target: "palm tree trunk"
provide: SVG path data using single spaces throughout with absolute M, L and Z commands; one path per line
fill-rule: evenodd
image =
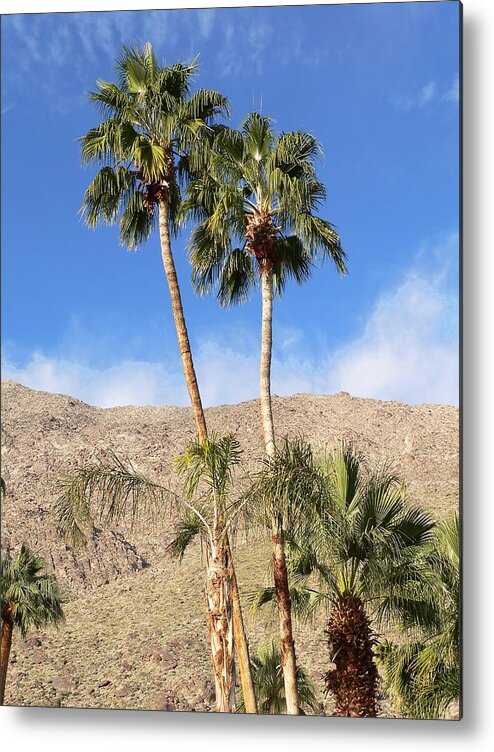
M 357 717 L 375 717 L 377 713 L 377 696 L 378 674 L 374 659 L 373 647 L 375 643 L 369 619 L 361 599 L 347 593 L 340 596 L 333 608 L 325 631 L 328 641 L 331 662 L 335 665 L 325 676 L 326 692 L 332 694 L 335 700 L 335 715 Z
M 13 621 L 7 617 L 2 619 L 1 634 L 0 661 L 0 705 L 4 705 L 4 700 L 7 672 L 12 642 L 13 628 Z
M 185 378 L 200 441 L 207 439 L 207 427 L 192 356 L 185 320 L 178 280 L 171 248 L 169 224 L 169 205 L 166 199 L 159 203 L 159 227 L 162 259 L 167 281 Z M 257 713 L 247 641 L 236 577 L 228 539 L 226 539 L 233 575 L 233 587 L 232 592 L 235 627 L 235 638 L 239 663 L 239 670 L 244 698 L 247 713 Z
M 207 436 L 207 431 L 205 418 L 192 357 L 189 339 L 184 316 L 181 295 L 171 248 L 169 225 L 169 208 L 168 199 L 159 202 L 159 225 L 162 259 L 169 290 L 173 315 L 184 373 L 188 391 L 197 427 L 199 438 L 202 442 Z
M 228 553 L 222 533 L 222 526 L 218 526 L 214 532 L 208 553 L 206 588 L 208 608 L 209 632 L 211 652 L 215 683 L 216 705 L 216 711 L 230 713 L 235 712 L 235 673 L 231 570 Z
M 291 604 L 285 555 L 283 530 L 281 520 L 278 515 L 273 514 L 271 522 L 272 531 L 274 581 L 280 632 L 280 652 L 288 714 L 299 714 L 299 702 L 296 673 L 296 660 L 291 613 Z M 260 395 L 262 424 L 266 454 L 271 458 L 275 451 L 274 428 L 271 398 L 272 321 L 273 297 L 273 279 L 271 271 L 261 270 L 262 319 L 260 371 Z
M 257 705 L 249 654 L 249 650 L 243 617 L 237 580 L 230 549 L 228 538 L 226 538 L 225 543 L 228 551 L 231 570 L 234 639 L 245 710 L 246 713 L 257 713 Z
M 261 270 L 262 319 L 261 326 L 260 385 L 260 396 L 262 425 L 266 454 L 271 458 L 274 454 L 275 450 L 274 427 L 272 411 L 271 390 L 272 331 L 273 289 L 273 279 L 271 271 Z

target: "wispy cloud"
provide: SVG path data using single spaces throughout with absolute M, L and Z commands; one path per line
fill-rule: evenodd
M 395 99 L 395 103 L 400 109 L 410 110 L 416 108 L 423 108 L 430 104 L 436 97 L 437 89 L 437 84 L 433 81 L 427 81 L 420 89 L 410 96 L 402 96 Z
M 459 89 L 459 75 L 456 76 L 451 86 L 445 93 L 443 96 L 443 100 L 447 102 L 454 103 L 458 103 L 460 94 Z
M 358 396 L 397 400 L 411 403 L 430 402 L 458 404 L 458 297 L 454 282 L 457 274 L 458 236 L 452 233 L 433 244 L 424 244 L 417 252 L 415 264 L 394 287 L 383 292 L 376 300 L 358 336 L 339 350 L 322 352 L 316 357 L 298 327 L 275 331 L 277 344 L 273 360 L 273 392 L 282 396 L 298 392 L 327 393 L 343 390 Z M 104 368 L 88 366 L 84 358 L 52 357 L 37 351 L 21 365 L 6 357 L 3 366 L 3 375 L 33 388 L 70 394 L 90 403 L 105 406 L 128 404 L 187 404 L 187 395 L 178 363 L 172 368 L 161 363 L 129 360 Z M 243 347 L 224 344 L 241 340 L 238 336 L 220 338 L 213 333 L 196 348 L 196 365 L 205 405 L 233 403 L 258 397 L 258 343 L 247 336 Z
M 17 91 L 36 89 L 46 95 L 46 104 L 56 109 L 66 111 L 84 103 L 83 93 L 101 73 L 101 64 L 110 64 L 120 52 L 123 43 L 131 44 L 151 41 L 160 55 L 166 50 L 167 59 L 187 59 L 195 56 L 203 43 L 211 36 L 216 17 L 214 8 L 188 11 L 145 11 L 42 14 L 20 14 L 5 17 L 4 22 L 8 43 L 4 44 L 7 75 L 4 76 L 4 90 Z M 74 84 L 80 84 L 80 91 L 74 91 Z

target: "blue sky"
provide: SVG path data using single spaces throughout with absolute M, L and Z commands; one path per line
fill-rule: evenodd
M 281 130 L 305 129 L 317 136 L 326 152 L 319 173 L 328 188 L 328 201 L 321 214 L 336 223 L 348 255 L 349 277 L 339 278 L 328 264 L 318 269 L 303 287 L 290 286 L 275 308 L 273 378 L 274 393 L 347 391 L 355 395 L 412 402 L 458 403 L 458 320 L 459 142 L 458 67 L 459 3 L 448 2 L 32 15 L 2 17 L 2 375 L 35 388 L 69 393 L 93 404 L 187 404 L 157 237 L 133 254 L 119 246 L 116 228 L 85 229 L 77 212 L 93 169 L 81 167 L 76 139 L 99 120 L 85 94 L 99 77 L 110 81 L 122 42 L 152 42 L 159 58 L 172 62 L 201 55 L 197 84 L 221 90 L 231 99 L 234 126 L 253 108 L 273 117 Z M 223 311 L 213 298 L 197 299 L 190 285 L 185 232 L 174 245 L 189 329 L 205 403 L 211 405 L 257 397 L 260 308 L 257 296 L 242 307 Z

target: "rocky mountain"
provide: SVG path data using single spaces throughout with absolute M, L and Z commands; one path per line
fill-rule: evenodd
M 150 477 L 173 482 L 171 460 L 196 434 L 190 409 L 175 407 L 121 407 L 102 410 L 67 396 L 34 391 L 9 380 L 2 383 L 2 474 L 9 492 L 2 506 L 2 545 L 15 547 L 23 540 L 48 560 L 67 596 L 67 626 L 63 631 L 40 636 L 41 644 L 24 644 L 14 650 L 10 703 L 91 705 L 101 707 L 158 707 L 207 709 L 210 694 L 208 661 L 202 607 L 201 569 L 198 551 L 189 553 L 181 566 L 169 558 L 166 548 L 173 530 L 174 516 L 170 511 L 155 528 L 107 528 L 96 522 L 85 551 L 73 551 L 57 534 L 52 511 L 58 479 L 82 463 L 116 454 Z M 305 436 L 319 449 L 344 436 L 376 461 L 390 460 L 407 484 L 409 499 L 440 516 L 458 507 L 459 475 L 459 415 L 456 407 L 436 405 L 408 405 L 395 402 L 355 398 L 344 392 L 333 395 L 298 395 L 274 398 L 274 417 L 279 436 Z M 262 454 L 258 401 L 209 408 L 207 412 L 208 429 L 220 435 L 235 431 L 244 449 L 246 468 L 254 468 Z M 255 546 L 240 545 L 237 553 L 241 589 L 247 590 L 263 581 L 268 558 L 261 542 Z M 304 631 L 300 654 L 316 677 L 324 671 L 321 636 L 313 629 Z M 270 621 L 254 621 L 250 632 L 254 645 L 265 638 Z

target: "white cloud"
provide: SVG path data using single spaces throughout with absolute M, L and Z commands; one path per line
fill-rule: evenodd
M 408 272 L 394 288 L 386 291 L 377 299 L 359 335 L 337 351 L 324 351 L 316 358 L 304 344 L 304 332 L 294 327 L 275 330 L 276 349 L 272 365 L 273 393 L 286 396 L 297 392 L 328 393 L 343 390 L 357 396 L 396 400 L 410 403 L 429 402 L 458 404 L 458 299 L 451 280 L 455 278 L 458 255 L 458 236 L 452 233 L 435 245 L 426 244 L 420 248 L 416 258 L 416 267 Z M 177 357 L 172 368 L 159 363 L 128 360 L 111 367 L 102 368 L 88 367 L 81 359 L 53 358 L 37 352 L 22 366 L 5 357 L 2 377 L 16 380 L 32 388 L 69 394 L 90 403 L 106 407 L 114 405 L 188 404 L 188 399 Z M 258 396 L 258 341 L 238 331 L 220 341 L 217 336 L 209 336 L 196 351 L 196 368 L 204 402 L 207 406 L 248 400 Z
M 202 9 L 197 11 L 198 22 L 201 35 L 204 39 L 208 39 L 211 33 L 214 24 L 216 13 L 215 8 L 210 8 L 208 9 Z
M 436 92 L 436 85 L 434 82 L 430 81 L 422 88 L 418 96 L 418 104 L 422 107 L 426 105 L 433 100 Z
M 458 103 L 460 94 L 459 89 L 459 75 L 457 74 L 450 88 L 444 95 L 443 98 L 444 101 L 454 103 Z
M 360 337 L 332 357 L 329 382 L 333 391 L 341 389 L 360 396 L 411 402 L 435 402 L 453 404 L 458 404 L 458 336 L 451 318 L 452 310 L 456 309 L 456 302 L 443 290 L 439 281 L 412 273 L 396 290 L 382 297 L 376 305 Z
M 410 96 L 400 97 L 395 100 L 395 104 L 402 109 L 409 110 L 416 108 L 424 108 L 435 99 L 437 87 L 435 81 L 430 81 L 423 85 L 417 92 Z
M 138 405 L 167 404 L 186 404 L 186 391 L 179 374 L 169 372 L 160 364 L 141 361 L 126 361 L 111 367 L 98 369 L 73 360 L 48 357 L 36 351 L 25 365 L 19 367 L 5 358 L 2 368 L 2 378 L 12 379 L 32 388 L 44 391 L 68 394 L 89 403 L 103 407 L 129 404 Z

